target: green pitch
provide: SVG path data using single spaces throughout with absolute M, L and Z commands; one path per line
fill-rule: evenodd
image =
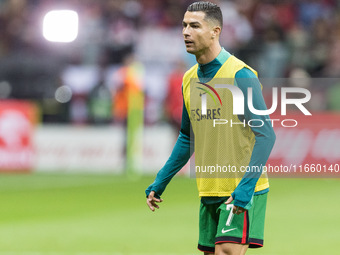
M 43 254 L 56 255 L 134 255 L 202 254 L 196 250 L 198 227 L 198 201 L 195 180 L 182 177 L 175 177 L 163 196 L 164 201 L 160 209 L 153 213 L 146 207 L 144 189 L 152 182 L 153 178 L 146 177 L 132 181 L 126 178 L 109 175 L 100 175 L 34 174 L 32 175 L 0 175 L 0 255 L 39 255 Z M 275 255 L 339 254 L 340 220 L 339 214 L 340 210 L 339 196 L 340 192 L 340 180 L 320 179 L 271 179 L 271 189 L 268 199 L 265 239 L 265 247 L 257 250 L 250 250 L 247 254 Z

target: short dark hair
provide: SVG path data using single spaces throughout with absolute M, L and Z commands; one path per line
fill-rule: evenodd
M 192 12 L 201 11 L 205 13 L 205 18 L 208 19 L 212 19 L 218 22 L 218 23 L 222 30 L 223 22 L 223 18 L 221 10 L 219 6 L 213 3 L 206 1 L 198 1 L 200 2 L 195 2 L 189 5 L 187 9 L 187 11 Z

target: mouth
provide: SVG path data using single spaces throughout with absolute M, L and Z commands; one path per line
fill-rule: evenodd
M 186 46 L 190 46 L 194 44 L 193 41 L 189 40 L 184 40 Z

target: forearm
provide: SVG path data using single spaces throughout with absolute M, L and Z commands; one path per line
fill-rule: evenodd
M 155 196 L 159 199 L 166 187 L 171 180 L 178 171 L 180 171 L 190 158 L 193 153 L 193 139 L 194 138 L 190 137 L 191 133 L 190 119 L 185 105 L 184 100 L 183 102 L 181 128 L 179 136 L 172 152 L 169 158 L 166 163 L 158 173 L 154 182 L 147 188 L 145 192 L 147 197 L 151 191 L 155 191 Z
M 183 166 L 187 163 L 191 155 L 190 148 L 190 137 L 180 132 L 179 136 L 172 152 L 169 158 L 166 163 L 158 173 L 155 180 L 145 191 L 147 196 L 148 196 L 151 191 L 155 191 L 157 197 L 160 197 L 168 184 L 177 172 L 181 170 Z
M 253 150 L 252 154 L 251 159 L 248 166 L 249 166 L 250 171 L 245 173 L 245 174 L 235 190 L 232 195 L 235 200 L 234 204 L 243 208 L 248 209 L 251 207 L 251 202 L 254 192 L 256 184 L 262 173 L 263 168 L 267 161 L 274 144 L 275 140 L 275 133 L 274 135 L 262 136 L 255 136 L 256 141 Z

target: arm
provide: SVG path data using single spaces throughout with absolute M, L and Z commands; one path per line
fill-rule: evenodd
M 252 87 L 253 91 L 253 104 L 255 109 L 262 110 L 267 110 L 262 94 L 260 82 L 254 73 L 246 68 L 242 68 L 236 75 L 236 81 L 238 86 L 242 91 L 245 96 L 245 112 L 244 116 L 239 116 L 240 119 L 244 119 L 247 121 L 251 119 L 259 119 L 263 121 L 264 125 L 260 127 L 251 127 L 251 129 L 255 135 L 255 142 L 251 157 L 249 164 L 250 170 L 252 166 L 265 166 L 274 144 L 276 137 L 270 121 L 265 121 L 270 117 L 267 115 L 257 115 L 250 112 L 247 102 L 248 98 L 248 87 Z M 247 210 L 252 206 L 252 197 L 253 197 L 256 184 L 262 172 L 262 168 L 260 173 L 255 173 L 247 172 L 232 194 L 231 198 L 227 202 L 234 200 L 234 209 L 236 212 L 236 207 L 241 207 Z
M 193 150 L 190 150 L 190 122 L 189 118 L 184 102 L 183 103 L 183 108 L 182 117 L 181 130 L 176 143 L 172 152 L 169 158 L 166 163 L 158 173 L 154 182 L 147 188 L 145 192 L 148 199 L 147 203 L 152 211 L 154 211 L 153 206 L 158 207 L 153 201 L 161 202 L 160 197 L 168 184 L 174 176 L 187 162 L 191 156 Z

